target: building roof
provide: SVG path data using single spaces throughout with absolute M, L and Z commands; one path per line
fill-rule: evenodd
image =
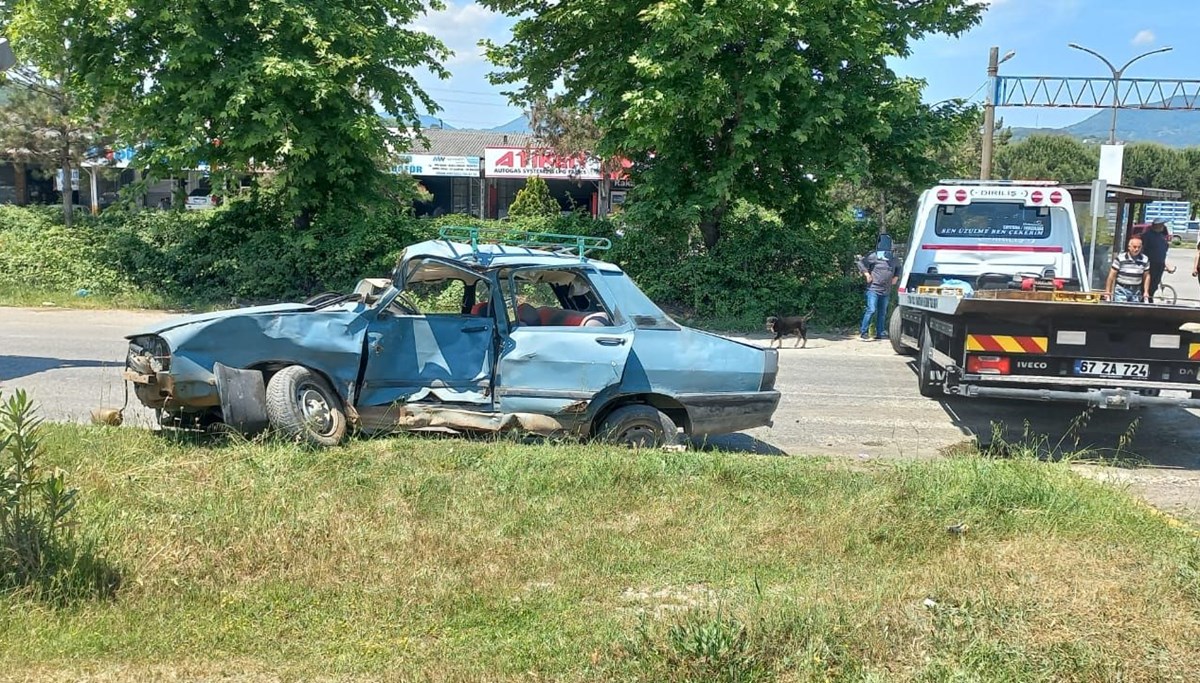
M 410 152 L 414 154 L 432 154 L 448 156 L 483 156 L 486 147 L 518 147 L 533 146 L 534 135 L 522 133 L 505 133 L 488 131 L 423 128 L 421 133 L 429 140 L 428 145 L 423 145 L 419 140 L 415 142 Z

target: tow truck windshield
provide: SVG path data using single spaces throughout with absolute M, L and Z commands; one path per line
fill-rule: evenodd
M 934 226 L 935 236 L 947 238 L 962 238 L 976 240 L 1043 240 L 1051 235 L 1051 211 L 1063 211 L 1044 207 L 1036 207 L 1010 202 L 973 202 L 963 206 L 941 205 L 937 207 Z

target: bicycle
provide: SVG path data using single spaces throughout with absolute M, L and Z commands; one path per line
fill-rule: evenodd
M 1177 301 L 1177 294 L 1175 290 L 1171 285 L 1165 284 L 1161 284 L 1158 291 L 1154 296 L 1154 302 L 1169 305 L 1175 305 Z

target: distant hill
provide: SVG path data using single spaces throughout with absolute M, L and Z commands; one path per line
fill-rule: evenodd
M 523 133 L 528 134 L 532 132 L 530 128 L 529 121 L 526 115 L 522 115 L 502 125 L 488 129 L 492 132 L 511 133 Z
M 422 128 L 439 128 L 447 130 L 454 130 L 456 127 L 447 124 L 439 118 L 427 115 L 420 115 L 419 118 Z
M 1161 110 L 1121 109 L 1118 114 L 1117 127 L 1117 139 L 1127 142 L 1152 142 L 1174 147 L 1200 146 L 1200 111 L 1192 110 L 1165 111 Z M 1013 139 L 1023 139 L 1032 134 L 1067 134 L 1088 142 L 1107 142 L 1111 120 L 1111 109 L 1101 110 L 1084 120 L 1062 128 L 1012 128 Z

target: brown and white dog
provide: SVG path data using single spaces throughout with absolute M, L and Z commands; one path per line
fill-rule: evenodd
M 793 348 L 807 346 L 807 324 L 814 314 L 814 310 L 809 313 L 803 316 L 789 316 L 783 317 L 771 316 L 766 319 L 765 326 L 767 331 L 774 335 L 770 345 L 773 349 L 777 341 L 782 348 L 782 337 L 791 334 L 795 334 L 797 338 Z

